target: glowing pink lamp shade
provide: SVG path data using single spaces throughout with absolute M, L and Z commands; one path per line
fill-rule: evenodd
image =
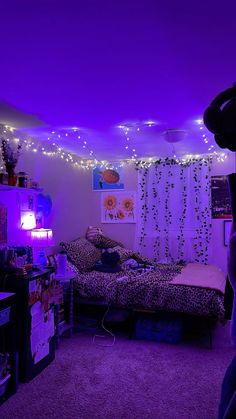
M 53 240 L 53 233 L 51 229 L 47 229 L 43 228 L 37 229 L 36 228 L 31 230 L 31 237 L 32 243 L 33 245 L 42 247 L 51 245 Z
M 53 234 L 51 229 L 47 229 L 43 228 L 37 229 L 35 228 L 31 230 L 31 243 L 33 250 L 33 261 L 35 265 L 41 265 L 46 266 L 47 264 L 47 260 L 46 256 L 45 249 L 46 248 L 53 244 Z

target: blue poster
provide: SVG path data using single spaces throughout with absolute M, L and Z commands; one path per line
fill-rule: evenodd
M 99 165 L 94 168 L 92 173 L 93 177 L 93 190 L 95 191 L 112 190 L 123 190 L 124 188 L 124 170 L 123 166 L 115 166 L 111 168 L 106 167 Z

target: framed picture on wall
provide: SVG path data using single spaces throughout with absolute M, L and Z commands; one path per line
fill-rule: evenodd
M 223 175 L 219 175 L 221 176 L 212 176 L 211 179 L 211 194 L 212 218 L 215 219 L 230 218 L 231 216 L 231 209 L 230 196 L 229 192 L 227 176 Z
M 232 220 L 224 220 L 224 246 L 228 246 L 229 242 L 231 228 L 232 224 Z
M 124 170 L 123 166 L 115 164 L 112 164 L 112 165 L 108 167 L 104 167 L 104 165 L 98 165 L 93 169 L 92 174 L 92 181 L 93 185 L 92 186 L 94 191 L 113 190 L 123 190 L 124 188 Z
M 27 193 L 28 191 L 27 192 L 23 191 L 26 193 L 21 193 L 20 198 L 20 206 L 21 210 L 25 211 L 29 210 L 33 211 L 35 206 L 35 195 Z
M 136 223 L 136 192 L 105 192 L 101 194 L 101 223 Z

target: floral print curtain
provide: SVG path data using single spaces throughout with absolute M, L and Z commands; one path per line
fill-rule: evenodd
M 148 165 L 141 162 L 137 163 L 138 177 L 138 212 L 136 232 L 136 250 L 157 261 L 167 263 L 183 260 L 208 264 L 210 250 L 211 230 L 211 201 L 210 178 L 211 158 L 196 159 L 184 164 L 168 158 Z

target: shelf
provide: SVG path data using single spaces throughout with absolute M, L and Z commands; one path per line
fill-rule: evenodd
M 0 185 L 0 191 L 14 191 L 25 192 L 27 191 L 31 193 L 39 193 L 43 191 L 43 189 L 41 188 L 25 188 L 16 186 L 12 186 L 1 184 Z

